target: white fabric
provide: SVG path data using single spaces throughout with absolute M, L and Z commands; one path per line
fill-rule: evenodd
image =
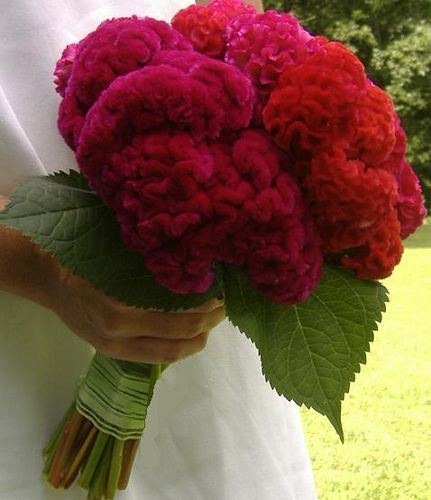
M 207 348 L 202 352 L 169 368 L 158 385 L 128 491 L 118 495 L 119 500 L 310 500 L 316 498 L 309 459 L 306 450 L 297 407 L 276 395 L 263 379 L 255 347 L 225 321 L 211 335 Z M 81 38 L 104 18 L 134 14 L 147 15 L 168 20 L 180 8 L 188 4 L 189 0 L 61 0 L 0 0 L 0 193 L 7 193 L 14 184 L 28 175 L 75 167 L 73 156 L 61 139 L 56 129 L 56 113 L 59 99 L 54 91 L 52 73 L 55 62 L 66 44 Z M 78 500 L 86 496 L 77 486 L 67 492 L 50 490 L 41 479 L 42 461 L 40 451 L 71 399 L 77 377 L 87 367 L 92 353 L 89 347 L 65 328 L 55 315 L 36 304 L 5 293 L 0 293 L 0 500 Z

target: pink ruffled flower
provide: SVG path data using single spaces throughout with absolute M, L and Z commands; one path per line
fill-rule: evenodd
M 257 111 L 260 116 L 263 106 L 267 103 L 270 94 L 276 87 L 280 74 L 289 67 L 294 67 L 306 60 L 311 54 L 325 52 L 319 42 L 305 30 L 301 26 L 296 18 L 290 14 L 269 10 L 262 14 L 256 14 L 242 15 L 235 18 L 229 23 L 226 30 L 227 46 L 225 61 L 241 69 L 247 77 L 251 79 L 257 91 L 259 99 L 259 107 Z
M 190 52 L 181 52 L 182 59 L 179 64 L 179 52 L 164 51 L 153 63 L 145 68 L 117 78 L 99 98 L 88 113 L 80 138 L 77 156 L 80 167 L 90 180 L 92 187 L 108 200 L 116 189 L 115 182 L 111 187 L 104 183 L 100 186 L 101 170 L 111 163 L 110 156 L 113 152 L 120 153 L 136 136 L 171 127 L 177 130 L 187 130 L 193 137 L 201 139 L 217 138 L 225 131 L 242 129 L 249 124 L 254 103 L 254 93 L 250 83 L 237 69 L 199 54 Z
M 260 130 L 249 130 L 242 133 L 230 149 L 226 144 L 215 144 L 209 147 L 216 161 L 216 176 L 219 182 L 210 190 L 217 222 L 213 239 L 219 243 L 218 259 L 229 264 L 243 265 L 250 281 L 256 289 L 270 297 L 274 302 L 288 304 L 296 303 L 308 297 L 320 280 L 322 267 L 320 244 L 311 218 L 305 205 L 298 185 L 291 175 L 283 169 L 285 158 L 275 146 L 269 135 Z
M 64 98 L 66 88 L 69 80 L 78 45 L 79 44 L 74 43 L 67 46 L 64 50 L 61 57 L 56 64 L 54 73 L 55 77 L 54 83 L 56 87 L 56 91 Z

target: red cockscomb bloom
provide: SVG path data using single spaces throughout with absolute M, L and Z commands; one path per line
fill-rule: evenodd
M 314 154 L 336 144 L 347 146 L 354 136 L 358 101 L 366 94 L 367 82 L 363 66 L 357 57 L 339 42 L 331 42 L 324 45 L 325 53 L 316 53 L 294 68 L 287 68 L 279 79 L 277 89 L 273 91 L 267 105 L 263 111 L 263 120 L 265 128 L 275 137 L 276 144 L 297 160 L 301 158 L 310 158 Z
M 223 59 L 226 49 L 226 38 L 225 33 L 226 27 L 230 20 L 238 15 L 256 12 L 254 7 L 240 0 L 214 0 L 206 5 L 192 5 L 179 11 L 172 20 L 172 26 L 190 40 L 195 50 L 212 58 Z
M 359 159 L 368 165 L 373 167 L 378 166 L 389 157 L 395 146 L 395 113 L 392 100 L 388 94 L 377 86 L 370 83 L 365 94 L 359 99 L 357 107 L 358 112 L 356 119 L 355 133 L 350 146 L 348 155 L 352 158 Z

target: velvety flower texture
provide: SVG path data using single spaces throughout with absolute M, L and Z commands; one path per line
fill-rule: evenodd
M 255 8 L 241 0 L 214 0 L 210 3 L 205 5 L 192 5 L 179 11 L 172 20 L 172 26 L 190 40 L 195 50 L 212 58 L 223 59 L 226 49 L 226 27 L 230 20 L 241 14 L 256 13 Z
M 276 143 L 287 152 L 296 176 L 301 181 L 307 201 L 312 210 L 320 234 L 325 255 L 331 259 L 336 257 L 342 265 L 355 271 L 358 277 L 365 279 L 380 279 L 388 276 L 399 261 L 403 252 L 401 239 L 412 233 L 422 222 L 425 213 L 418 181 L 405 157 L 405 136 L 389 96 L 367 79 L 361 62 L 341 44 L 320 39 L 325 53 L 314 54 L 294 68 L 286 68 L 263 113 L 265 127 L 275 136 Z
M 266 129 L 275 136 L 276 144 L 287 152 L 291 158 L 297 160 L 303 158 L 310 159 L 315 152 L 324 150 L 336 143 L 341 143 L 345 147 L 349 144 L 355 133 L 357 106 L 358 100 L 366 94 L 367 82 L 363 66 L 359 59 L 340 43 L 330 42 L 324 45 L 325 52 L 311 55 L 301 64 L 293 68 L 286 68 L 279 79 L 278 88 L 272 93 L 268 103 L 263 112 L 263 120 Z
M 177 292 L 203 292 L 214 280 L 213 263 L 217 261 L 243 266 L 254 286 L 278 302 L 294 303 L 308 296 L 319 280 L 321 269 L 321 257 L 319 243 L 310 217 L 306 215 L 299 188 L 291 176 L 281 168 L 282 157 L 269 135 L 262 131 L 240 131 L 248 126 L 254 104 L 254 93 L 250 81 L 237 69 L 197 53 L 181 51 L 161 51 L 146 67 L 116 78 L 89 110 L 80 136 L 77 158 L 81 169 L 89 179 L 91 185 L 116 212 L 126 245 L 143 255 L 148 267 L 160 283 Z M 227 134 L 230 139 L 219 140 Z
M 257 91 L 260 105 L 259 116 L 271 93 L 275 88 L 280 74 L 289 66 L 293 67 L 302 62 L 312 54 L 323 51 L 319 42 L 305 30 L 302 27 L 294 16 L 272 10 L 269 10 L 261 14 L 250 14 L 238 16 L 231 21 L 226 28 L 227 48 L 225 61 L 241 69 L 252 81 Z
M 307 298 L 318 283 L 321 276 L 322 260 L 319 241 L 311 218 L 304 204 L 298 184 L 284 168 L 285 158 L 274 145 L 271 137 L 261 130 L 249 130 L 241 133 L 231 147 L 224 143 L 217 143 L 209 146 L 215 160 L 217 182 L 210 191 L 215 213 L 214 241 L 218 243 L 217 257 L 220 261 L 237 265 L 243 265 L 252 285 L 275 302 L 287 304 L 296 303 Z
M 57 91 L 63 98 L 59 112 L 59 127 L 67 143 L 75 150 L 79 165 L 92 187 L 116 213 L 125 244 L 142 255 L 158 282 L 178 293 L 206 291 L 214 279 L 214 262 L 243 267 L 253 286 L 276 303 L 294 304 L 308 297 L 321 278 L 322 256 L 355 272 L 360 279 L 380 279 L 389 275 L 402 256 L 402 240 L 421 224 L 425 214 L 419 182 L 406 158 L 406 137 L 389 96 L 367 79 L 362 63 L 342 44 L 308 34 L 292 16 L 271 11 L 261 14 L 239 0 L 214 0 L 211 4 L 188 7 L 177 14 L 172 21 L 174 28 L 163 22 L 135 17 L 107 20 L 80 42 L 67 47 L 55 69 Z
M 97 29 L 85 37 L 82 41 L 67 48 L 57 66 L 56 73 L 59 83 L 57 84 L 60 95 L 64 96 L 59 109 L 58 125 L 61 133 L 68 144 L 72 149 L 76 149 L 86 114 L 90 108 L 100 95 L 118 76 L 123 75 L 143 67 L 151 61 L 155 54 L 164 49 L 172 49 L 191 50 L 191 44 L 165 22 L 149 18 L 141 18 L 135 16 L 128 18 L 116 18 L 104 21 Z M 73 55 L 73 67 L 69 67 Z
M 77 50 L 78 44 L 69 44 L 64 50 L 61 57 L 56 64 L 54 73 L 55 77 L 54 83 L 56 86 L 56 90 L 63 98 L 66 90 Z

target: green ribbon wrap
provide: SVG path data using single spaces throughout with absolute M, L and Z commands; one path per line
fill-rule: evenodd
M 106 357 L 96 352 L 88 372 L 82 381 L 78 391 L 76 407 L 79 412 L 101 431 L 121 440 L 130 439 L 140 439 L 144 429 L 148 407 L 151 401 L 155 384 L 161 373 L 162 366 L 158 364 L 147 364 L 122 361 Z

